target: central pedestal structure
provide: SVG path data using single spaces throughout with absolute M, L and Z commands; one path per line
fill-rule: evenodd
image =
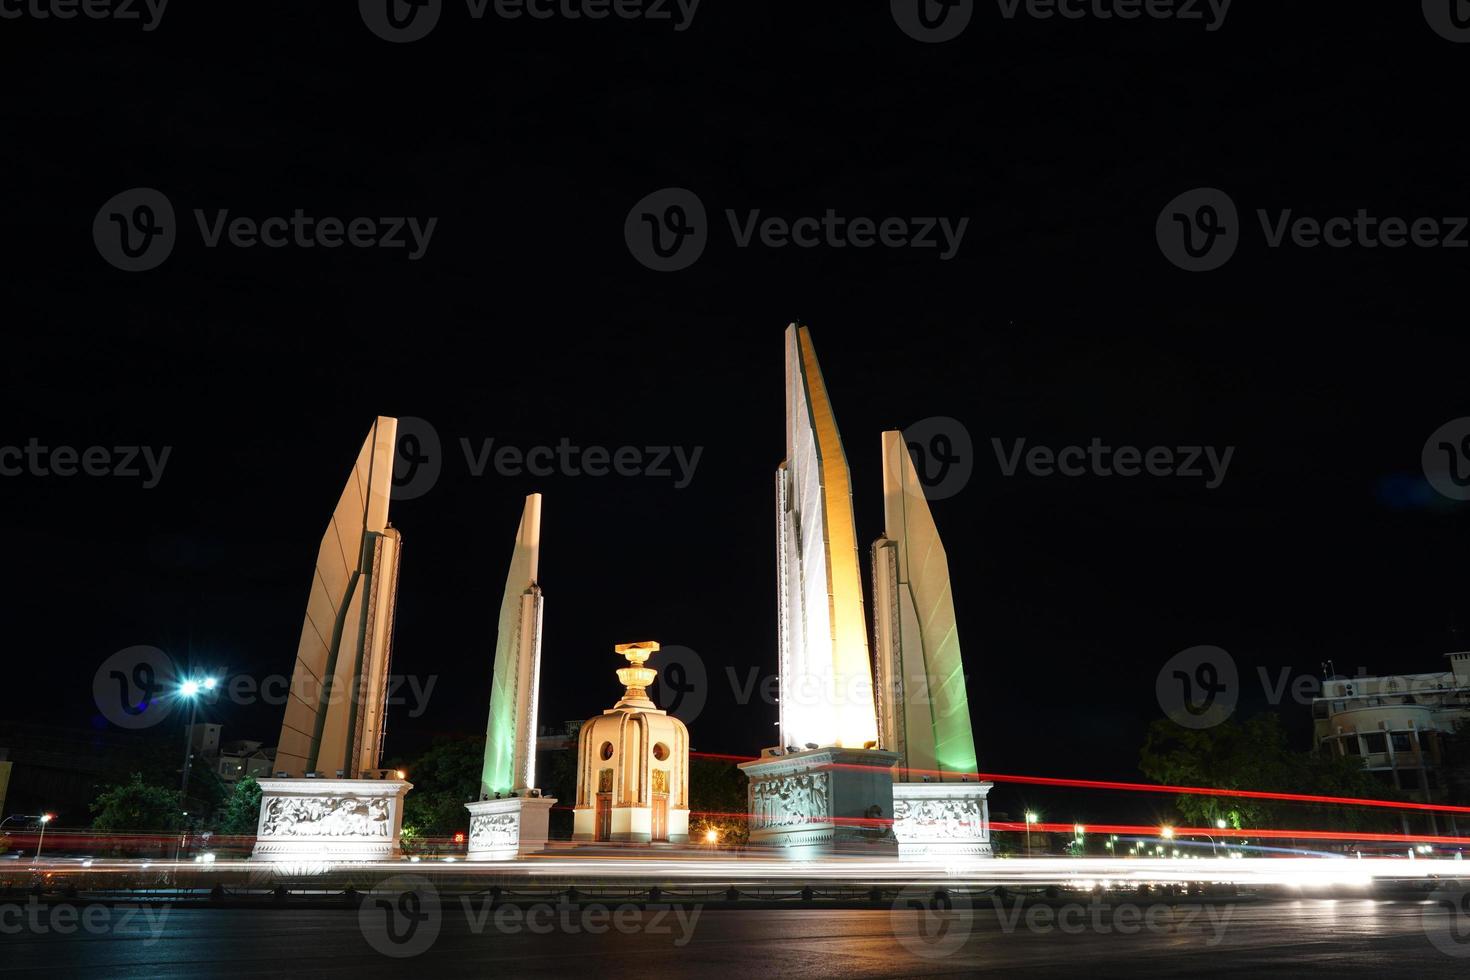
M 396 779 L 260 778 L 262 794 L 257 840 L 252 856 L 253 860 L 290 861 L 378 861 L 399 858 L 403 799 L 413 784 Z
M 557 800 L 549 797 L 515 797 L 475 802 L 466 805 L 470 815 L 467 861 L 490 861 L 513 860 L 523 855 L 544 850 L 548 838 L 549 812 Z
M 760 760 L 739 765 L 749 778 L 750 845 L 779 847 L 787 857 L 798 859 L 819 857 L 839 851 L 889 855 L 898 852 L 892 825 L 894 813 L 894 788 L 891 769 L 898 757 L 893 753 L 878 750 L 831 747 L 776 755 L 767 750 Z
M 616 673 L 626 690 L 614 707 L 585 722 L 579 733 L 577 792 L 574 809 L 574 840 L 581 843 L 614 842 L 683 844 L 688 842 L 689 809 L 688 792 L 689 735 L 683 722 L 655 706 L 647 692 L 658 672 L 644 665 L 650 655 L 660 649 L 657 642 L 645 641 L 619 645 L 614 649 L 629 662 Z

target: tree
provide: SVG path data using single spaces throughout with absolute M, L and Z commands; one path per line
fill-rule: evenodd
M 133 832 L 173 833 L 183 829 L 184 821 L 177 791 L 145 783 L 141 773 L 133 773 L 130 782 L 113 785 L 104 790 L 89 807 L 94 814 L 93 829 L 108 833 Z
M 1207 729 L 1183 729 L 1167 719 L 1157 719 L 1150 727 L 1140 755 L 1140 769 L 1152 780 L 1162 784 L 1346 797 L 1393 798 L 1394 792 L 1386 789 L 1362 768 L 1362 759 L 1292 750 L 1277 717 L 1266 713 L 1243 722 L 1229 721 Z M 1308 804 L 1243 797 L 1181 794 L 1175 798 L 1175 806 L 1185 824 L 1208 827 L 1221 818 L 1236 828 L 1309 826 L 1324 829 L 1370 830 L 1394 828 L 1394 811 L 1374 808 Z
M 692 843 L 703 843 L 707 830 L 715 830 L 722 845 L 741 846 L 748 840 L 749 829 L 748 822 L 747 778 L 734 762 L 706 757 L 691 757 L 689 764 L 689 799 L 691 812 L 690 837 Z
M 259 784 L 252 776 L 244 776 L 236 784 L 233 791 L 225 803 L 221 815 L 215 823 L 215 828 L 219 834 L 231 836 L 252 836 L 257 832 L 262 791 Z
M 483 763 L 485 739 L 481 736 L 469 738 L 443 738 L 435 741 L 423 755 L 403 767 L 415 789 L 404 800 L 404 822 L 418 838 L 448 837 L 467 828 L 469 819 L 465 804 L 477 800 Z

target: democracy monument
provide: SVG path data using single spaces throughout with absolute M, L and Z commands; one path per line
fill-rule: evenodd
M 776 471 L 779 742 L 740 767 L 748 778 L 749 846 L 799 860 L 840 851 L 915 858 L 972 858 L 990 855 L 989 782 L 979 781 L 947 557 L 901 432 L 882 432 L 884 531 L 869 551 L 874 606 L 869 634 L 847 457 L 808 329 L 792 324 L 785 336 L 786 456 Z M 273 778 L 264 779 L 255 860 L 373 861 L 399 857 L 403 798 L 413 788 L 400 773 L 380 769 L 401 540 L 388 518 L 398 422 L 381 416 L 373 424 L 323 536 L 311 584 Z M 545 850 L 551 799 L 536 786 L 535 757 L 544 600 L 538 583 L 542 497 L 532 493 L 524 504 L 499 613 L 479 799 L 469 802 L 468 861 L 509 861 Z M 689 733 L 682 722 L 657 707 L 648 694 L 658 670 L 648 666 L 658 642 L 619 644 L 621 699 L 581 727 L 572 843 L 688 843 Z

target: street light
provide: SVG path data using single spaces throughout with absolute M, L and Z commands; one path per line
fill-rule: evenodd
M 197 718 L 198 697 L 202 691 L 213 692 L 217 686 L 217 680 L 211 676 L 201 679 L 187 679 L 180 685 L 179 694 L 190 701 L 190 715 L 186 733 L 186 747 L 183 768 L 180 797 L 181 801 L 186 799 L 192 760 L 192 731 Z
M 1033 811 L 1027 811 L 1024 816 L 1025 818 L 1026 850 L 1027 856 L 1031 856 L 1031 843 L 1030 836 L 1031 826 L 1039 821 L 1038 815 Z
M 38 861 L 41 852 L 47 825 L 54 819 L 54 814 L 44 813 L 39 816 L 39 821 L 41 825 L 41 832 L 39 837 L 34 859 Z
M 1216 827 L 1221 830 L 1226 829 L 1227 825 L 1227 821 L 1223 818 L 1217 818 L 1215 822 Z

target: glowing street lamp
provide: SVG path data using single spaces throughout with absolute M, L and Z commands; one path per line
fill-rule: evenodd
M 1168 825 L 1161 826 L 1160 835 L 1165 839 L 1173 839 L 1175 831 L 1173 827 Z
M 41 830 L 35 855 L 33 860 L 38 860 L 41 852 L 45 833 L 48 824 L 53 820 L 55 815 L 50 813 L 43 813 L 38 818 L 41 825 Z
M 1223 818 L 1218 818 L 1215 822 L 1216 827 L 1221 830 L 1225 829 L 1228 825 L 1227 821 Z
M 1027 811 L 1024 816 L 1025 822 L 1026 844 L 1026 852 L 1029 857 L 1032 851 L 1031 846 L 1030 832 L 1032 825 L 1037 823 L 1039 819 L 1038 814 L 1033 811 Z
M 717 844 L 720 836 L 718 830 L 711 828 L 706 830 L 704 837 L 705 841 L 712 846 Z
M 219 682 L 211 676 L 200 679 L 188 679 L 182 682 L 179 689 L 179 694 L 190 702 L 190 717 L 186 733 L 186 748 L 183 767 L 180 798 L 182 802 L 186 797 L 192 761 L 192 730 L 196 722 L 198 702 L 201 692 L 214 692 Z

